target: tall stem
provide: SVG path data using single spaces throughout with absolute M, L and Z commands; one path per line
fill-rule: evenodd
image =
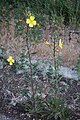
M 55 79 L 55 97 L 57 97 L 58 89 L 58 85 L 57 81 L 58 77 L 57 72 L 57 64 L 56 53 L 55 49 L 56 51 L 56 39 L 54 38 L 53 51 L 53 61 L 55 72 L 55 77 L 52 79 Z
M 28 34 L 26 32 L 26 42 L 28 53 L 29 60 L 30 66 L 30 75 L 31 87 L 32 97 L 33 107 L 35 110 L 35 106 L 34 93 L 34 82 L 33 77 L 33 73 L 32 69 L 33 71 L 32 67 L 31 56 L 30 52 L 29 41 Z
M 55 38 L 54 40 L 54 54 L 53 52 L 54 61 L 55 73 L 55 78 L 56 76 L 56 58 L 55 47 Z

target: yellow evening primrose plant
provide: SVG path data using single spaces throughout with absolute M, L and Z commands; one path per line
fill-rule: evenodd
M 63 43 L 61 39 L 59 41 L 59 46 L 62 50 Z
M 8 61 L 10 65 L 13 65 L 14 61 L 15 62 L 13 58 L 11 57 L 13 56 L 8 56 L 10 57 L 6 60 Z
M 32 27 L 36 25 L 36 21 L 34 19 L 36 18 L 34 16 L 30 16 L 30 18 L 26 20 L 26 23 L 29 24 L 29 27 Z

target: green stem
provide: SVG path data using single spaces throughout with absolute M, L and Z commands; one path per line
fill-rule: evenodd
M 26 42 L 28 53 L 29 60 L 30 64 L 30 75 L 31 87 L 32 97 L 33 107 L 35 110 L 35 106 L 34 93 L 34 84 L 33 75 L 32 68 L 31 57 L 29 44 L 29 39 L 27 33 L 26 34 Z
M 55 47 L 55 38 L 54 40 L 54 54 L 53 52 L 54 61 L 55 73 L 55 78 L 56 76 L 56 58 Z
M 55 39 L 56 41 L 55 37 L 54 39 L 53 50 L 52 48 L 53 52 L 53 56 L 52 54 L 53 58 L 53 62 L 55 71 L 55 78 L 53 76 L 53 79 L 55 79 L 55 94 L 55 98 L 57 98 L 58 90 L 58 85 L 57 81 L 58 77 L 57 72 L 57 66 L 56 53 L 55 51 L 56 47 L 56 43 Z

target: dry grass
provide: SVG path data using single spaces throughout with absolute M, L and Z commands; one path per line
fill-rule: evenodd
M 78 55 L 79 57 L 80 51 L 80 34 L 73 33 L 71 37 L 71 39 L 69 42 L 69 33 L 70 29 L 69 28 L 65 29 L 67 28 L 63 29 L 59 29 L 58 31 L 59 35 L 59 38 L 62 38 L 64 45 L 63 43 L 62 56 L 62 60 L 64 65 L 67 66 L 74 66 L 76 62 Z M 7 56 L 11 55 L 16 59 L 18 58 L 19 54 L 22 50 L 24 48 L 26 49 L 25 43 L 23 39 L 21 37 L 19 41 L 18 39 L 14 37 L 14 21 L 12 20 L 8 30 L 7 29 L 4 24 L 4 23 L 1 25 L 0 26 L 1 31 L 0 36 L 0 47 L 4 46 L 3 47 L 5 48 Z M 50 29 L 49 27 L 44 30 L 46 31 L 43 31 L 43 34 L 41 43 L 37 44 L 38 45 L 33 45 L 31 49 L 32 49 L 32 50 L 37 52 L 37 56 L 41 58 L 47 57 L 50 58 L 51 52 L 50 47 L 44 44 L 43 45 L 43 41 L 47 40 L 48 42 L 50 38 Z

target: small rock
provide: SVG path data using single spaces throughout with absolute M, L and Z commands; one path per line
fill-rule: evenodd
M 77 80 L 79 80 L 79 78 L 77 72 L 78 71 L 72 70 L 73 69 L 66 67 L 63 66 L 59 67 L 59 74 L 66 78 Z

